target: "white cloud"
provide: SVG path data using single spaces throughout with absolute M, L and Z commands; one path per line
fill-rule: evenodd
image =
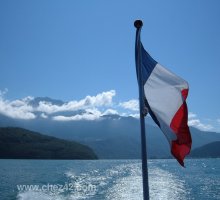
M 48 117 L 45 113 L 41 113 L 41 115 L 40 116 L 45 119 L 49 118 Z
M 120 115 L 120 116 L 127 117 L 133 117 L 139 119 L 140 118 L 140 114 L 138 113 L 123 113 L 121 114 Z
M 72 120 L 73 122 L 72 117 L 74 116 L 67 116 L 69 117 L 65 116 L 57 115 L 59 116 L 54 116 L 52 119 L 56 121 L 71 121 Z
M 101 114 L 103 115 L 119 115 L 118 111 L 112 109 L 108 109 Z
M 100 117 L 97 117 L 91 114 L 86 114 L 88 113 L 80 115 L 68 116 L 55 116 L 54 115 L 53 120 L 58 121 L 72 121 L 87 120 L 95 120 L 99 118 Z
M 213 126 L 209 124 L 205 124 L 200 121 L 200 119 L 198 119 L 196 114 L 194 113 L 189 113 L 188 118 L 189 118 L 188 123 L 189 126 L 192 126 L 198 128 L 198 129 L 206 131 L 213 130 L 214 127 Z
M 35 119 L 36 117 L 34 113 L 31 112 L 33 112 L 33 108 L 26 103 L 25 100 L 20 100 L 10 101 L 12 102 L 3 99 L 2 97 L 0 100 L 0 113 L 11 118 L 20 119 L 24 119 L 26 120 L 31 119 Z
M 119 106 L 125 109 L 128 109 L 134 111 L 138 111 L 139 109 L 139 104 L 138 100 L 133 99 L 125 102 L 120 103 Z
M 87 120 L 96 120 L 100 118 L 101 114 L 101 112 L 99 110 L 95 109 L 87 109 L 85 113 L 81 114 L 79 114 L 72 116 L 64 116 L 58 115 L 60 116 L 55 116 L 54 115 L 53 120 L 58 121 L 72 121 Z
M 188 122 L 189 126 L 192 126 L 198 128 L 198 129 L 206 131 L 213 130 L 214 127 L 213 126 L 209 124 L 205 124 L 201 123 L 202 122 L 198 119 L 193 119 L 189 121 Z
M 59 119 L 66 120 L 70 119 L 72 120 L 89 119 L 87 120 L 97 119 L 101 114 L 102 113 L 96 110 L 96 113 L 94 108 L 99 107 L 112 106 L 112 100 L 113 98 L 116 94 L 115 90 L 112 90 L 98 94 L 95 96 L 86 96 L 85 98 L 78 101 L 71 101 L 62 105 L 53 105 L 52 103 L 43 101 L 39 102 L 39 105 L 34 107 L 31 106 L 30 101 L 34 99 L 34 98 L 29 96 L 24 98 L 20 100 L 9 101 L 4 99 L 4 94 L 8 91 L 5 89 L 4 91 L 0 91 L 0 113 L 11 118 L 20 119 L 35 119 L 36 117 L 35 112 L 43 112 L 39 115 L 43 118 L 47 118 L 48 114 L 52 114 L 57 112 L 70 111 L 76 111 L 82 109 L 87 111 L 85 114 L 81 115 L 72 116 L 72 118 L 63 116 L 59 117 L 59 116 L 55 117 L 55 119 Z M 88 110 L 92 108 L 94 110 L 90 110 L 91 114 Z
M 64 105 L 66 104 L 60 105 L 62 106 L 54 105 L 53 104 L 49 102 L 41 101 L 40 103 L 39 101 L 39 106 L 35 108 L 36 111 L 43 112 L 49 114 L 55 113 L 61 111 L 65 111 L 68 110 L 63 108 L 65 108 Z
M 0 91 L 0 114 L 2 114 L 8 117 L 18 119 L 23 119 L 27 120 L 30 119 L 35 119 L 36 117 L 34 113 L 32 113 L 33 109 L 32 107 L 27 104 L 31 98 L 32 97 L 27 97 L 23 99 L 19 100 L 9 101 L 4 99 L 4 95 L 8 92 L 8 89 L 7 88 L 2 91 Z
M 86 96 L 85 98 L 78 101 L 73 100 L 68 102 L 61 105 L 56 105 L 49 102 L 43 101 L 39 102 L 39 106 L 33 106 L 29 103 L 35 98 L 30 96 L 17 100 L 10 101 L 3 98 L 7 90 L 3 90 L 5 91 L 0 91 L 0 113 L 11 118 L 18 119 L 22 119 L 26 120 L 35 119 L 37 114 L 36 113 L 40 112 L 39 115 L 41 118 L 45 119 L 49 118 L 51 114 L 53 114 L 52 119 L 58 121 L 65 121 L 88 120 L 95 120 L 99 119 L 104 115 L 111 115 L 130 116 L 135 118 L 139 118 L 139 114 L 135 111 L 139 110 L 138 100 L 133 99 L 125 102 L 119 103 L 117 107 L 120 107 L 126 110 L 123 114 L 119 113 L 119 111 L 112 109 L 113 103 L 113 98 L 116 94 L 115 90 L 112 90 L 105 92 L 100 93 L 95 96 Z M 189 115 L 188 125 L 196 127 L 202 130 L 212 130 L 213 126 L 209 124 L 205 124 L 201 122 L 198 118 L 196 114 L 190 112 Z M 61 112 L 76 111 L 81 110 L 85 111 L 81 114 L 77 114 L 72 116 L 59 115 L 58 113 L 55 117 L 54 114 Z M 220 123 L 220 119 L 217 119 L 217 122 Z M 104 110 L 104 113 L 99 110 Z
M 112 104 L 112 100 L 113 98 L 116 94 L 115 90 L 111 90 L 109 91 L 100 93 L 95 96 L 86 96 L 85 98 L 78 101 L 71 101 L 60 106 L 58 105 L 54 105 L 49 102 L 45 102 L 45 101 L 40 102 L 38 107 L 36 109 L 37 111 L 44 112 L 48 114 L 65 111 L 74 111 L 78 110 L 83 109 L 94 107 L 109 106 Z
M 189 112 L 188 117 L 190 119 L 197 117 L 197 115 L 195 113 Z
M 112 104 L 112 99 L 116 94 L 115 90 L 109 90 L 111 91 L 104 92 L 95 96 L 88 96 L 83 100 L 84 104 L 84 105 L 93 106 L 107 106 Z
M 198 118 L 197 114 L 190 112 L 188 116 L 189 120 L 188 118 L 188 125 L 191 126 L 192 126 L 204 131 L 213 131 L 220 132 L 220 118 L 216 119 L 207 118 L 199 119 L 199 116 Z
M 119 114 L 116 110 L 110 109 L 108 109 L 102 113 L 96 108 L 91 108 L 93 109 L 87 109 L 86 108 L 85 113 L 79 114 L 73 115 L 75 116 L 61 116 L 63 115 L 54 116 L 52 119 L 56 121 L 71 121 L 88 120 L 97 120 L 101 118 L 102 116 L 106 115 L 110 115 Z
M 138 113 L 134 114 L 130 114 L 129 116 L 133 117 L 137 119 L 141 118 L 140 117 L 140 114 Z

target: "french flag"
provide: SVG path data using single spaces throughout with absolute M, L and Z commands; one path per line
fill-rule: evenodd
M 154 121 L 160 128 L 166 137 L 170 145 L 172 154 L 183 167 L 184 165 L 184 160 L 185 156 L 189 154 L 191 147 L 192 142 L 190 133 L 189 128 L 187 124 L 188 120 L 188 112 L 187 107 L 186 100 L 188 93 L 189 87 L 187 82 L 178 76 L 174 74 L 162 66 L 153 59 L 144 48 L 140 41 L 139 42 L 140 48 L 136 49 L 136 57 L 138 53 L 140 53 L 141 59 L 141 65 L 145 105 L 147 109 Z

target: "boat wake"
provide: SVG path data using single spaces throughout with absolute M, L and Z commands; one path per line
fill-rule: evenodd
M 115 162 L 110 162 L 100 169 L 95 168 L 89 169 L 89 167 L 87 171 L 79 172 L 73 168 L 63 173 L 63 178 L 66 182 L 63 184 L 63 188 L 60 188 L 56 190 L 36 191 L 31 190 L 19 192 L 17 196 L 17 200 L 30 200 L 28 199 L 37 200 L 79 200 L 83 199 L 96 200 L 113 200 L 133 200 L 142 199 L 142 184 L 141 163 L 138 161 L 126 161 L 128 162 L 122 161 L 124 162 Z M 156 166 L 154 166 L 149 163 L 149 179 L 150 195 L 151 199 L 155 200 L 170 199 L 186 199 L 185 196 L 186 196 L 185 183 L 173 174 L 172 174 L 167 171 Z

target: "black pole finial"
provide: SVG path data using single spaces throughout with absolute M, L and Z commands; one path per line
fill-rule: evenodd
M 134 22 L 134 26 L 137 28 L 141 28 L 143 25 L 143 24 L 142 20 L 137 20 Z

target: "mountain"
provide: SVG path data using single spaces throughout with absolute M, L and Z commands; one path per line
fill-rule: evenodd
M 45 133 L 45 134 L 68 140 L 74 140 L 86 145 L 92 148 L 98 156 L 99 158 L 110 159 L 136 159 L 141 157 L 140 145 L 139 120 L 132 117 L 127 117 L 113 116 L 109 115 L 107 116 L 103 116 L 101 119 L 92 121 L 81 120 L 79 121 L 56 121 L 48 119 L 40 119 L 36 120 L 26 121 L 21 120 L 17 125 L 32 130 Z M 168 144 L 165 138 L 159 129 L 156 127 L 150 125 L 147 126 L 148 146 L 149 150 L 148 152 L 150 157 L 161 157 L 165 158 L 170 156 Z
M 217 142 L 213 142 L 205 145 L 201 147 L 195 149 L 191 152 L 190 157 L 199 158 L 220 158 L 220 141 L 215 141 Z
M 92 150 L 92 149 L 84 145 L 77 143 L 79 142 L 68 141 L 49 136 L 44 135 L 24 129 L 20 128 L 13 128 L 9 127 L 7 128 L 0 128 L 0 158 L 13 159 L 97 159 L 97 157 Z
M 111 159 L 119 159 L 123 158 L 125 159 L 140 158 L 141 154 L 140 127 L 140 123 L 138 119 L 131 117 L 120 116 L 115 114 L 105 115 L 96 120 L 60 121 L 56 121 L 52 118 L 55 114 L 69 116 L 80 115 L 86 112 L 83 110 L 68 111 L 51 114 L 46 118 L 39 117 L 43 114 L 39 112 L 36 118 L 31 120 L 12 119 L 6 116 L 0 115 L 0 126 L 4 127 L 7 126 L 20 127 L 52 136 L 63 139 L 77 141 L 92 148 L 98 156 L 100 158 Z M 146 117 L 146 130 L 147 140 L 148 156 L 151 158 L 164 158 L 171 157 L 169 145 L 163 134 L 150 117 Z M 192 149 L 194 149 L 215 141 L 220 141 L 220 134 L 218 133 L 201 131 L 190 126 L 193 142 Z M 48 100 L 50 104 L 57 105 L 63 101 L 44 98 L 35 98 L 34 103 Z
M 37 97 L 35 98 L 34 98 L 29 101 L 29 105 L 31 105 L 35 107 L 38 106 L 40 102 L 45 102 L 50 103 L 54 105 L 60 105 L 64 104 L 64 102 L 60 100 L 54 99 L 47 97 Z

